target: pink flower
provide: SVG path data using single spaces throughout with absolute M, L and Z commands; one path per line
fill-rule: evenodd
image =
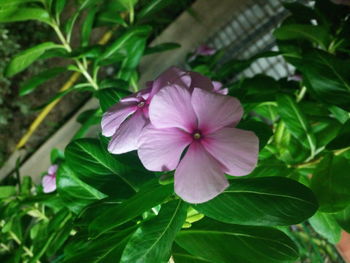
M 172 83 L 176 83 L 179 85 L 185 85 L 189 80 L 187 73 L 175 67 L 172 67 L 163 73 L 154 81 L 147 83 L 148 88 L 144 89 L 125 98 L 124 98 L 118 103 L 109 109 L 103 116 L 101 124 L 102 128 L 102 134 L 108 137 L 113 136 L 109 143 L 108 151 L 115 154 L 119 154 L 129 152 L 137 149 L 137 142 L 140 134 L 145 125 L 149 124 L 148 110 L 150 102 L 155 93 L 157 93 L 162 87 L 167 86 Z
M 216 53 L 216 49 L 213 48 L 207 45 L 201 45 L 196 49 L 195 54 L 203 56 L 210 56 Z
M 48 170 L 48 173 L 42 178 L 43 192 L 46 193 L 50 193 L 56 190 L 56 174 L 58 167 L 57 165 L 51 165 Z
M 248 174 L 256 167 L 258 152 L 258 139 L 253 132 L 241 130 L 233 127 L 241 120 L 243 112 L 242 108 L 238 100 L 232 97 L 213 93 L 200 88 L 194 87 L 193 92 L 179 85 L 174 85 L 163 88 L 154 96 L 149 108 L 150 124 L 145 127 L 140 136 L 138 148 L 138 155 L 144 166 L 148 169 L 154 171 L 167 171 L 176 169 L 175 174 L 175 192 L 183 199 L 191 203 L 200 203 L 205 202 L 213 198 L 223 191 L 229 184 L 224 174 L 239 176 Z
M 115 154 L 120 154 L 131 151 L 137 150 L 137 141 L 142 130 L 149 122 L 149 118 L 148 113 L 149 105 L 154 95 L 163 88 L 174 85 L 178 85 L 187 88 L 192 92 L 195 86 L 214 92 L 222 93 L 225 89 L 221 90 L 216 88 L 213 84 L 210 79 L 195 72 L 187 72 L 175 67 L 171 67 L 163 73 L 154 81 L 147 82 L 147 88 L 140 91 L 120 100 L 121 101 L 109 109 L 103 116 L 101 124 L 102 128 L 102 134 L 108 137 L 113 136 L 109 143 L 108 151 Z

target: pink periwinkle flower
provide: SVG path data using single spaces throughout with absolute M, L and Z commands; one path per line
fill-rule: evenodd
M 203 44 L 204 45 L 201 45 L 196 49 L 195 54 L 203 56 L 210 56 L 216 53 L 216 49 L 213 48 L 207 45 Z
M 229 184 L 224 173 L 234 176 L 241 176 L 249 174 L 256 166 L 258 154 L 258 137 L 252 132 L 234 128 L 241 118 L 243 111 L 239 101 L 233 97 L 216 94 L 198 86 L 194 86 L 194 90 L 175 84 L 163 88 L 154 96 L 149 106 L 150 123 L 143 129 L 138 142 L 138 155 L 144 166 L 150 171 L 168 171 L 176 169 L 175 174 L 175 192 L 184 200 L 191 203 L 200 203 L 208 201 L 224 191 Z
M 107 137 L 112 137 L 108 147 L 108 151 L 115 154 L 120 154 L 137 149 L 137 144 L 139 136 L 142 130 L 149 122 L 149 106 L 152 99 L 156 93 L 163 88 L 177 85 L 185 88 L 192 92 L 195 87 L 203 88 L 209 91 L 225 94 L 229 91 L 226 89 L 222 89 L 222 84 L 218 82 L 213 82 L 208 78 L 198 73 L 184 71 L 176 67 L 171 67 L 154 80 L 147 83 L 147 88 L 140 91 L 120 100 L 121 101 L 109 109 L 103 116 L 101 124 L 102 128 L 102 134 Z
M 46 193 L 50 193 L 55 191 L 56 189 L 56 174 L 58 167 L 57 165 L 51 165 L 48 170 L 47 174 L 44 176 L 43 176 L 42 180 L 43 192 Z

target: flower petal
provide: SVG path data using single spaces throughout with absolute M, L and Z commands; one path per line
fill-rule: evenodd
M 256 166 L 258 158 L 259 148 L 259 141 L 257 136 L 253 132 L 234 128 L 223 128 L 203 138 L 202 144 L 207 151 L 225 167 L 224 171 L 228 174 L 236 176 L 248 175 Z
M 219 94 L 226 95 L 228 94 L 228 88 L 223 88 L 223 84 L 221 82 L 217 81 L 212 81 L 213 87 L 214 87 L 213 90 L 214 92 Z
M 158 129 L 151 125 L 147 125 L 143 130 L 139 138 L 138 149 L 138 154 L 141 161 L 146 169 L 153 171 L 167 171 L 174 170 L 177 166 L 179 162 L 181 155 L 184 150 L 186 146 L 190 144 L 192 140 L 191 136 L 183 131 L 177 128 L 172 128 Z
M 58 167 L 58 165 L 51 165 L 48 170 L 48 174 L 51 175 L 55 175 L 57 171 Z
M 175 192 L 184 200 L 191 203 L 200 203 L 205 202 L 213 198 L 222 192 L 229 186 L 228 182 L 224 175 L 223 169 L 219 163 L 208 153 L 206 151 L 200 143 L 194 141 L 190 146 L 184 157 L 181 161 L 175 173 Z
M 226 96 L 209 92 L 202 89 L 195 88 L 192 94 L 192 104 L 195 112 L 198 119 L 198 126 L 202 133 L 210 133 L 222 128 L 226 126 L 230 126 L 235 125 L 239 122 L 243 114 L 243 110 L 240 103 L 237 99 L 230 96 Z
M 189 74 L 181 69 L 176 67 L 171 67 L 157 77 L 152 86 L 153 88 L 151 95 L 151 97 L 153 96 L 161 89 L 172 84 L 178 85 L 184 87 L 189 87 L 191 83 L 191 78 Z
M 102 130 L 102 134 L 107 137 L 109 137 L 113 135 L 122 123 L 126 118 L 137 110 L 137 102 L 131 101 L 133 102 L 120 102 L 112 107 L 105 113 L 103 115 L 101 123 Z
M 45 175 L 42 179 L 43 191 L 45 193 L 50 193 L 56 190 L 56 176 L 49 175 Z
M 164 88 L 159 91 L 153 98 L 150 104 L 149 109 L 149 115 L 151 123 L 157 128 L 175 128 L 175 127 L 183 129 L 189 132 L 191 132 L 196 128 L 197 122 L 195 114 L 193 108 L 191 104 L 191 94 L 187 89 L 177 85 L 173 85 Z
M 213 91 L 214 89 L 214 87 L 211 80 L 208 78 L 196 72 L 192 72 L 188 73 L 190 74 L 192 80 L 191 82 L 190 91 L 192 92 L 194 88 L 198 88 L 203 89 L 209 91 Z
M 120 154 L 135 150 L 137 149 L 137 143 L 141 132 L 144 127 L 148 121 L 143 114 L 142 111 L 137 111 L 133 116 L 124 122 L 122 124 L 113 136 L 108 146 L 108 151 L 115 154 Z

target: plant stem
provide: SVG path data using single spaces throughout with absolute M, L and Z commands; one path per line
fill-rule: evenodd
M 94 89 L 97 90 L 99 89 L 98 85 L 92 76 L 89 74 L 88 69 L 88 63 L 83 63 L 78 60 L 79 59 L 74 59 L 74 60 L 81 72 Z M 70 45 L 64 36 L 62 32 L 57 24 L 57 22 L 54 23 L 53 28 L 62 44 L 69 53 L 73 52 L 72 51 L 72 49 Z

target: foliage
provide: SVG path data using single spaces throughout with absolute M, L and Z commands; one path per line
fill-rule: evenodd
M 347 175 L 350 155 L 348 137 L 350 95 L 349 62 L 350 47 L 348 14 L 344 8 L 323 0 L 316 1 L 315 8 L 296 4 L 287 4 L 291 14 L 275 32 L 280 52 L 265 52 L 247 60 L 233 60 L 223 64 L 218 63 L 223 52 L 219 51 L 212 56 L 199 56 L 189 59 L 187 67 L 225 84 L 230 94 L 240 99 L 245 111 L 241 127 L 254 131 L 261 140 L 258 166 L 247 178 L 231 179 L 229 187 L 219 196 L 203 204 L 187 204 L 174 194 L 171 172 L 150 173 L 141 165 L 134 152 L 114 156 L 107 151 L 108 140 L 104 137 L 86 138 L 85 134 L 90 126 L 99 122 L 103 112 L 126 95 L 130 89 L 137 89 L 139 74 L 137 67 L 143 55 L 175 48 L 178 46 L 166 44 L 150 50 L 146 48 L 150 36 L 155 33 L 151 19 L 174 1 L 154 0 L 139 4 L 133 0 L 114 1 L 80 0 L 75 12 L 64 22 L 61 16 L 67 2 L 63 0 L 16 0 L 10 3 L 0 0 L 0 22 L 11 22 L 35 19 L 48 24 L 57 35 L 60 43 L 43 43 L 18 53 L 7 66 L 6 73 L 11 76 L 28 67 L 35 61 L 55 57 L 67 59 L 72 64 L 65 69 L 83 74 L 84 81 L 57 97 L 73 91 L 87 90 L 99 99 L 100 108 L 80 115 L 82 129 L 66 148 L 64 154 L 53 151 L 52 162 L 59 165 L 57 176 L 57 192 L 44 195 L 40 186 L 35 187 L 28 177 L 17 178 L 17 187 L 2 186 L 0 198 L 0 260 L 6 262 L 167 262 L 171 255 L 176 263 L 189 262 L 252 262 L 296 262 L 301 249 L 295 243 L 295 235 L 284 227 L 301 223 L 310 218 L 310 225 L 332 243 L 337 243 L 341 229 L 349 232 L 349 211 L 350 203 L 348 187 L 350 181 Z M 281 54 L 302 76 L 302 81 L 277 80 L 261 75 L 234 82 L 235 77 L 257 59 Z M 113 40 L 107 46 L 95 45 L 90 39 L 93 28 L 105 24 L 115 30 Z M 34 92 L 37 86 L 62 71 L 55 69 L 38 74 L 22 88 L 22 95 Z M 71 40 L 77 20 L 87 14 L 80 30 L 80 47 L 72 47 Z M 109 79 L 102 79 L 101 69 L 110 65 L 116 68 L 116 76 Z

